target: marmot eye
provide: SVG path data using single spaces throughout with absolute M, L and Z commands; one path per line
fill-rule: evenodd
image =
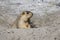
M 31 13 L 29 12 L 31 11 L 26 11 L 27 14 Z
M 28 11 L 27 14 L 29 14 Z

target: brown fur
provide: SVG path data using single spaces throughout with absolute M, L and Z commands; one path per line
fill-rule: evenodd
M 29 11 L 25 11 L 23 12 L 18 16 L 16 20 L 13 24 L 12 27 L 15 28 L 31 28 L 30 21 L 30 19 L 33 15 L 33 13 Z

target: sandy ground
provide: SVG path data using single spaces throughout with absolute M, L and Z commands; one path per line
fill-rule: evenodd
M 57 0 L 0 0 L 0 40 L 60 40 L 60 0 L 55 1 Z M 13 22 L 22 11 L 24 11 L 25 10 L 32 11 L 33 12 L 33 16 L 31 20 L 31 22 L 36 26 L 33 26 L 38 28 L 23 29 L 15 29 L 10 27 L 12 26 L 8 24 L 12 24 Z

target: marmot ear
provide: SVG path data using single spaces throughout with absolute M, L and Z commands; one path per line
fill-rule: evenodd
M 25 13 L 26 12 L 22 12 L 21 15 L 24 15 Z
M 20 14 L 20 18 L 21 16 L 26 14 L 27 13 L 23 12 Z

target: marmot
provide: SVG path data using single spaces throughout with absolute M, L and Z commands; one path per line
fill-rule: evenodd
M 31 28 L 30 21 L 30 19 L 33 15 L 33 13 L 29 11 L 23 11 L 17 18 L 15 22 L 13 23 L 12 27 L 15 28 L 26 28 L 24 29 L 28 28 Z

